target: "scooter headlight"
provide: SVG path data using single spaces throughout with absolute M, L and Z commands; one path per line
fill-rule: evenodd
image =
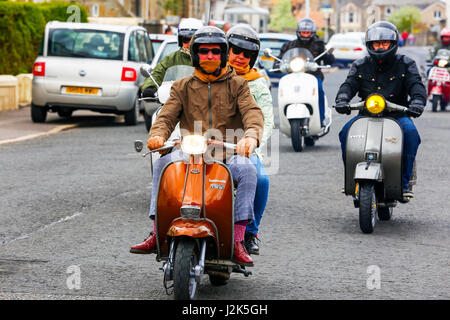
M 290 68 L 292 71 L 293 72 L 301 72 L 304 68 L 305 64 L 305 60 L 301 58 L 298 57 L 293 59 L 290 62 Z
M 370 96 L 366 99 L 365 106 L 368 111 L 373 114 L 378 114 L 382 112 L 385 108 L 386 104 L 385 100 L 382 96 L 375 94 Z
M 447 65 L 448 61 L 444 59 L 440 59 L 438 63 L 438 66 L 442 68 L 443 68 Z
M 205 153 L 207 149 L 207 139 L 203 135 L 195 134 L 190 134 L 192 135 L 187 135 L 183 137 L 181 144 L 181 148 L 184 153 L 195 155 Z

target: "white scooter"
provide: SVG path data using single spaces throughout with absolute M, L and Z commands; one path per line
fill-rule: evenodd
M 280 68 L 269 70 L 272 72 L 280 71 L 289 73 L 280 79 L 278 90 L 278 102 L 280 125 L 281 132 L 291 138 L 293 147 L 296 152 L 303 151 L 303 138 L 305 146 L 313 146 L 316 140 L 325 135 L 329 132 L 332 121 L 332 112 L 325 97 L 325 119 L 323 128 L 320 120 L 319 101 L 318 82 L 315 76 L 307 73 L 307 71 L 315 71 L 320 68 L 330 68 L 330 65 L 322 66 L 318 65 L 315 61 L 328 52 L 333 52 L 333 47 L 314 58 L 308 49 L 302 48 L 294 48 L 287 51 L 280 60 L 272 54 L 271 49 L 267 48 L 264 52 L 264 56 L 274 58 L 280 62 Z
M 184 65 L 176 65 L 167 69 L 161 86 L 157 86 L 158 89 L 155 98 L 142 98 L 143 100 L 150 99 L 157 100 L 159 104 L 158 108 L 152 114 L 151 118 L 151 122 L 150 129 L 156 120 L 156 118 L 161 111 L 165 103 L 170 95 L 170 90 L 173 83 L 177 80 L 190 75 L 194 72 L 194 68 L 192 66 Z M 175 128 L 168 140 L 167 144 L 170 144 L 177 140 L 181 141 L 181 135 L 179 122 Z M 150 77 L 155 84 L 156 82 L 151 74 L 152 69 L 148 66 L 142 66 L 140 70 L 142 75 L 146 77 Z M 153 165 L 156 160 L 161 157 L 159 153 L 150 153 L 151 157 L 152 171 L 153 173 Z

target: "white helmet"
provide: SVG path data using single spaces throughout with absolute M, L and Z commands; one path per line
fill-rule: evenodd
M 193 18 L 186 18 L 181 21 L 178 27 L 178 44 L 181 48 L 182 44 L 182 39 L 185 38 L 191 38 L 195 32 L 199 29 L 204 26 L 203 22 L 201 20 Z

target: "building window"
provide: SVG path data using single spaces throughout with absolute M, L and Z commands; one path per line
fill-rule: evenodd
M 390 15 L 392 13 L 392 9 L 390 7 L 386 7 L 385 10 L 385 15 L 386 17 Z
M 91 8 L 91 13 L 93 17 L 98 17 L 99 15 L 99 5 L 97 4 L 93 4 Z
M 354 21 L 354 14 L 355 13 L 351 12 L 349 14 L 349 23 L 353 23 Z
M 433 17 L 434 15 L 434 20 L 441 20 L 441 11 L 437 10 L 435 12 L 434 10 Z

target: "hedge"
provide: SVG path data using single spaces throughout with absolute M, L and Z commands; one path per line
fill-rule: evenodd
M 67 8 L 72 5 L 77 5 L 80 9 L 80 22 L 87 22 L 87 14 L 86 10 L 83 6 L 69 2 L 57 2 L 35 3 L 0 1 L 0 74 L 9 74 L 16 75 L 22 73 L 31 73 L 33 64 L 38 54 L 40 45 L 43 37 L 46 23 L 55 20 L 66 22 L 74 12 L 67 13 Z

